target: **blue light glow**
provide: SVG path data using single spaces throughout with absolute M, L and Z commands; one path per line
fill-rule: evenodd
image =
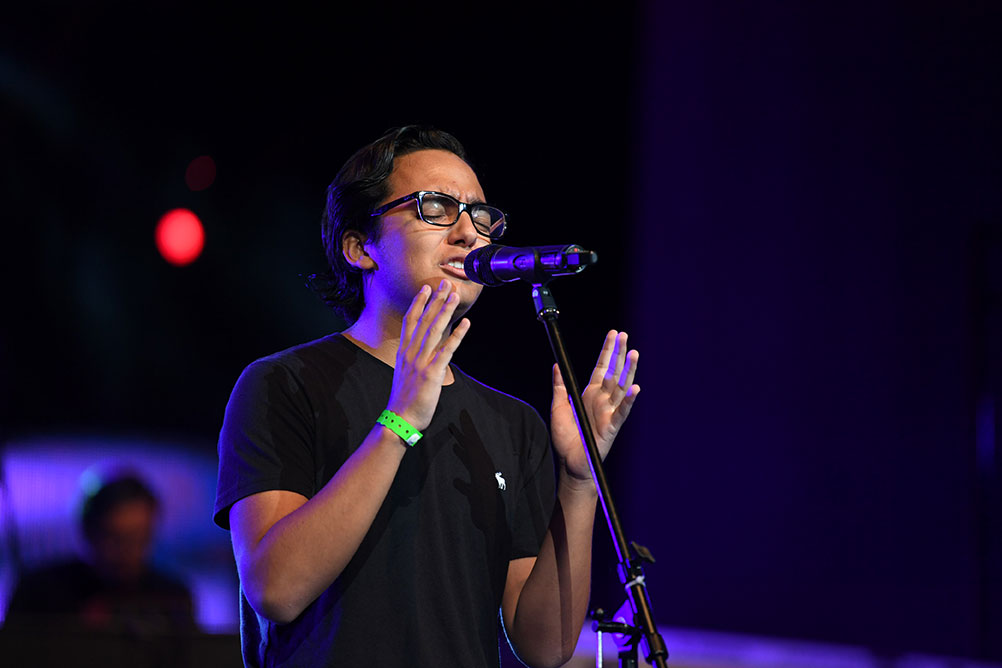
M 82 552 L 83 544 L 76 513 L 82 493 L 100 481 L 108 470 L 127 469 L 141 475 L 160 498 L 162 512 L 154 559 L 157 564 L 184 580 L 193 593 L 198 624 L 209 632 L 234 632 L 238 628 L 237 583 L 228 534 L 211 523 L 216 481 L 216 460 L 211 447 L 204 444 L 183 444 L 139 438 L 65 436 L 30 437 L 5 444 L 2 466 L 6 481 L 0 536 L 5 543 L 14 540 L 22 567 L 31 569 Z M 16 577 L 16 566 L 6 557 L 0 564 L 0 618 L 2 622 Z M 11 545 L 4 545 L 4 556 L 14 554 Z

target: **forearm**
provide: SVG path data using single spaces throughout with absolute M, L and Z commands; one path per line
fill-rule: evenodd
M 275 621 L 288 622 L 296 617 L 338 577 L 354 555 L 370 527 L 389 490 L 406 450 L 399 437 L 383 427 L 377 426 L 319 493 L 293 510 L 274 508 L 275 513 L 283 516 L 256 540 L 250 540 L 244 548 L 237 550 L 237 561 L 243 587 L 248 599 L 260 614 Z
M 550 525 L 532 570 L 519 596 L 513 619 L 507 621 L 510 635 L 522 659 L 533 666 L 558 666 L 569 660 L 573 654 L 587 611 L 589 600 L 592 540 L 597 494 L 591 481 L 568 481 L 562 476 Z

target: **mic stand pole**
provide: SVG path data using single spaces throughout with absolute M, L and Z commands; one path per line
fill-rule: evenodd
M 666 668 L 667 651 L 664 641 L 655 626 L 641 562 L 645 557 L 650 560 L 649 553 L 643 548 L 633 544 L 640 556 L 633 561 L 612 499 L 592 429 L 582 402 L 581 395 L 569 361 L 557 321 L 559 314 L 553 295 L 545 284 L 532 284 L 532 296 L 538 319 L 545 325 L 550 343 L 575 412 L 587 453 L 591 472 L 598 491 L 598 498 L 604 512 L 619 562 L 618 575 L 628 595 L 628 600 L 632 609 L 637 634 L 628 636 L 631 642 L 632 665 L 636 666 L 637 641 L 643 644 L 647 661 L 659 668 Z M 624 657 L 621 651 L 620 661 L 623 666 Z M 627 658 L 627 666 L 631 660 Z

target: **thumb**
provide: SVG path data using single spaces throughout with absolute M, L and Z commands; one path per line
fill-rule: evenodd
M 554 364 L 552 368 L 553 394 L 553 398 L 552 407 L 555 408 L 567 403 L 568 399 L 567 392 L 558 364 Z

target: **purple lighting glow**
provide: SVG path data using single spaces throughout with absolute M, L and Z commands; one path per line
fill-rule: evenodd
M 5 475 L 0 532 L 5 557 L 13 552 L 7 542 L 14 538 L 22 566 L 30 569 L 80 553 L 83 545 L 76 514 L 83 485 L 110 470 L 132 470 L 145 479 L 160 499 L 162 512 L 154 559 L 157 564 L 181 578 L 191 588 L 196 608 L 196 619 L 203 630 L 214 632 L 234 631 L 237 626 L 237 583 L 227 534 L 210 523 L 215 489 L 216 460 L 206 447 L 192 448 L 179 444 L 139 439 L 57 436 L 29 438 L 8 443 L 4 446 L 2 468 Z M 2 622 L 17 574 L 8 557 L 0 563 L 0 618 Z

